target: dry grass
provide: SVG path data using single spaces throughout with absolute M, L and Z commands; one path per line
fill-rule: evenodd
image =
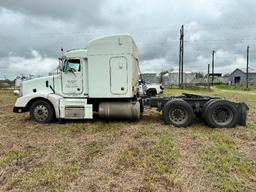
M 210 92 L 199 89 L 188 90 L 170 89 L 166 90 L 166 95 L 178 95 L 184 92 L 224 97 L 236 101 L 244 101 L 249 104 L 250 110 L 247 128 L 239 127 L 232 129 L 209 129 L 202 122 L 197 122 L 188 129 L 180 129 L 164 125 L 161 119 L 161 114 L 151 109 L 147 109 L 143 119 L 138 122 L 106 122 L 98 120 L 88 121 L 69 121 L 64 124 L 41 125 L 30 121 L 28 114 L 12 114 L 12 107 L 16 99 L 9 91 L 0 91 L 0 191 L 256 191 L 256 90 L 249 91 L 215 88 Z

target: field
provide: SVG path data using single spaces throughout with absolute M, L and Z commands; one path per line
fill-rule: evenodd
M 12 114 L 12 108 L 16 98 L 8 91 L 0 91 L 0 191 L 256 191 L 256 90 L 245 91 L 220 87 L 216 87 L 211 92 L 201 89 L 184 90 L 172 89 L 167 89 L 165 95 L 178 95 L 184 92 L 218 96 L 237 101 L 246 101 L 250 108 L 248 124 L 246 128 L 238 127 L 231 129 L 215 129 L 207 128 L 199 119 L 190 128 L 178 128 L 164 125 L 161 119 L 161 113 L 151 109 L 147 109 L 142 120 L 138 122 L 108 122 L 99 120 L 87 121 L 69 121 L 64 124 L 53 124 L 45 125 L 36 123 L 30 120 L 28 114 Z

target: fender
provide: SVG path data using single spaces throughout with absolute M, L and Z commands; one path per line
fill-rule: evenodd
M 57 118 L 59 118 L 60 114 L 59 107 L 60 99 L 64 98 L 63 97 L 59 95 L 55 94 L 33 93 L 33 94 L 25 95 L 21 97 L 17 98 L 13 111 L 14 112 L 20 113 L 29 111 L 29 109 L 31 105 L 33 102 L 34 101 L 42 99 L 47 100 L 53 107 L 55 111 L 56 117 Z

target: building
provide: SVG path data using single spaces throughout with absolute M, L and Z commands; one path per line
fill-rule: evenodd
M 246 69 L 247 68 L 238 68 L 234 70 L 230 75 L 230 83 L 233 85 L 246 85 L 247 74 Z M 248 79 L 249 85 L 256 85 L 256 70 L 252 68 L 249 68 L 248 71 Z
M 177 86 L 179 85 L 179 72 L 177 71 L 172 71 L 165 75 L 163 82 L 163 84 L 167 85 L 171 85 L 172 87 L 172 85 Z M 196 78 L 196 73 L 191 72 L 187 71 L 183 73 L 183 82 L 186 86 L 186 84 L 190 84 L 192 80 Z
M 157 77 L 157 73 L 143 73 L 142 72 L 141 77 L 146 83 L 150 84 L 159 83 L 159 78 Z
M 209 82 L 212 83 L 212 77 L 213 79 L 213 83 L 216 84 L 228 84 L 229 82 L 229 76 L 231 75 L 227 74 L 223 75 L 222 73 L 213 73 L 215 74 L 210 73 L 209 76 Z M 208 74 L 206 74 L 204 78 L 204 80 L 207 84 L 208 82 Z
M 142 80 L 143 78 L 145 82 L 150 84 L 159 83 L 163 83 L 163 85 L 174 86 L 178 86 L 179 84 L 179 75 L 178 71 L 174 71 L 170 72 L 167 72 L 161 75 L 161 72 L 160 74 L 154 73 L 143 73 L 141 74 Z M 190 72 L 184 72 L 183 77 L 183 82 L 186 86 L 186 84 L 190 84 L 192 80 L 196 78 L 196 73 Z

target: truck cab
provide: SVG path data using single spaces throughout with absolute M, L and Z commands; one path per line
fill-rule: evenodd
M 138 81 L 139 77 L 138 62 L 138 49 L 131 36 L 124 34 L 98 38 L 89 42 L 86 49 L 77 49 L 66 51 L 59 59 L 59 73 L 52 76 L 37 78 L 23 82 L 20 88 L 19 96 L 15 104 L 13 111 L 18 113 L 30 111 L 31 118 L 39 122 L 48 123 L 56 119 L 92 119 L 95 114 L 103 118 L 117 118 L 138 119 L 142 110 L 140 102 L 138 98 Z

